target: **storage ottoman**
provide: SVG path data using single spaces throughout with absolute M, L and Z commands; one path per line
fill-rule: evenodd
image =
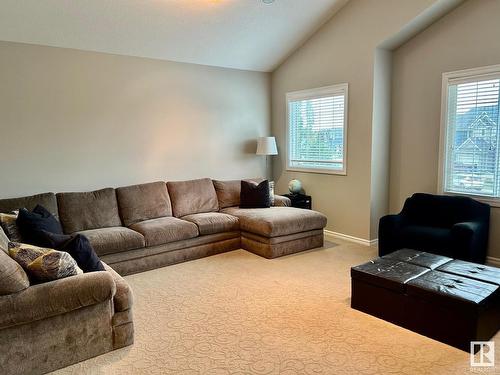
M 470 341 L 487 341 L 500 329 L 500 269 L 456 260 L 441 256 L 409 249 L 403 249 L 351 269 L 352 285 L 352 307 L 466 351 L 470 351 Z

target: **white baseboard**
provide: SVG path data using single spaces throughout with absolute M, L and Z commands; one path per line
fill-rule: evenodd
M 340 239 L 348 241 L 366 246 L 374 246 L 378 244 L 378 239 L 370 240 L 356 237 L 345 234 L 332 231 L 328 230 L 324 230 L 324 234 L 325 238 L 326 239 L 331 241 L 336 239 Z
M 500 267 L 500 258 L 499 258 L 488 256 L 487 259 L 487 264 L 490 265 L 497 267 Z
M 360 238 L 341 233 L 336 232 L 328 230 L 324 230 L 324 235 L 326 240 L 333 241 L 336 239 L 340 239 L 366 246 L 374 246 L 378 245 L 378 239 L 370 240 Z M 486 263 L 493 266 L 500 268 L 500 258 L 488 256 Z

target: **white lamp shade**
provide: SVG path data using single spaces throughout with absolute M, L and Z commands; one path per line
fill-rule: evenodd
M 276 144 L 275 137 L 259 137 L 258 139 L 256 155 L 277 155 L 278 153 Z

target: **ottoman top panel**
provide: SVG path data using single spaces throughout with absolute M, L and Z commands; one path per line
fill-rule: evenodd
M 430 271 L 428 268 L 423 267 L 397 260 L 377 258 L 364 264 L 351 268 L 351 277 L 357 279 L 386 288 L 402 292 L 405 292 L 405 284 L 414 279 Z
M 410 249 L 402 249 L 386 255 L 381 258 L 388 259 L 392 259 L 402 261 L 431 269 L 435 269 L 440 266 L 449 262 L 452 261 L 452 258 L 421 251 Z
M 494 297 L 499 287 L 496 285 L 439 271 L 434 270 L 420 276 L 408 282 L 407 289 L 408 295 L 413 295 L 441 305 L 447 305 L 455 307 L 460 306 L 465 308 L 467 305 L 475 307 L 478 305 L 484 305 Z
M 470 278 L 477 280 L 494 284 L 500 286 L 500 268 L 492 267 L 460 260 L 454 260 L 439 267 L 437 270 L 453 274 Z

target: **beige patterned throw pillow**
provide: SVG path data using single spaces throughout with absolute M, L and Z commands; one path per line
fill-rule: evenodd
M 19 229 L 16 222 L 18 214 L 18 212 L 14 212 L 10 213 L 0 213 L 0 225 L 11 242 L 21 242 L 22 240 Z
M 18 292 L 29 287 L 29 280 L 23 268 L 13 259 L 8 254 L 8 245 L 9 241 L 0 226 L 0 295 L 5 295 Z
M 11 242 L 9 245 L 9 255 L 15 260 L 28 272 L 29 276 L 39 281 L 50 281 L 84 273 L 78 266 L 75 260 L 68 253 L 21 243 L 15 243 Z

